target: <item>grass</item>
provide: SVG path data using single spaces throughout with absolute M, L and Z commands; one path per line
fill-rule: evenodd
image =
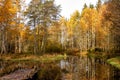
M 0 60 L 7 61 L 25 61 L 38 62 L 47 62 L 58 61 L 62 59 L 64 59 L 68 56 L 59 54 L 55 54 L 49 55 L 51 54 L 47 54 L 40 56 L 41 55 L 27 54 L 2 54 L 4 55 L 0 55 Z
M 108 63 L 113 66 L 119 69 L 120 69 L 120 55 L 119 57 L 111 58 L 107 60 Z

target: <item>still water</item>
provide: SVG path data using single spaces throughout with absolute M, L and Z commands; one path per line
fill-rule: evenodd
M 36 68 L 39 68 L 37 72 L 30 78 L 26 79 L 27 80 L 120 80 L 120 70 L 117 70 L 119 69 L 113 67 L 105 62 L 105 60 L 101 59 L 90 58 L 86 56 L 82 57 L 84 56 L 79 57 L 75 56 L 71 56 L 66 59 L 59 61 L 51 63 L 43 64 L 37 64 L 39 66 Z M 10 66 L 15 65 L 16 68 L 16 65 L 21 68 L 25 68 L 23 67 L 26 66 L 32 65 L 33 63 L 25 64 L 26 63 L 11 63 L 12 64 L 5 62 L 7 63 L 1 62 L 0 63 L 0 76 L 1 74 L 1 70 L 2 72 L 4 68 L 4 71 L 6 71 L 6 67 Z M 10 67 L 7 72 L 11 69 L 14 69 Z M 21 70 L 25 70 L 27 69 L 23 69 Z M 15 71 L 11 72 L 11 73 L 15 73 L 13 72 Z M 18 80 L 21 78 L 16 79 Z M 34 63 L 35 64 L 36 66 L 36 63 Z M 23 66 L 23 64 L 25 65 Z M 26 68 L 28 67 L 25 67 Z
M 63 75 L 62 80 L 120 80 L 120 70 L 117 69 L 109 65 L 104 61 L 106 60 L 92 58 L 84 57 L 69 57 L 65 60 L 61 60 L 60 63 L 60 65 L 64 72 Z

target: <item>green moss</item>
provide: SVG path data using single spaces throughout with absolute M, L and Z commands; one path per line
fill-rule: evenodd
M 107 60 L 108 63 L 113 66 L 119 69 L 120 69 L 120 56 L 118 57 L 112 58 Z

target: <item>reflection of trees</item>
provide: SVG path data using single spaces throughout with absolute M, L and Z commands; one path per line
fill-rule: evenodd
M 97 62 L 96 65 L 96 71 L 95 69 L 96 73 L 96 78 L 98 78 L 98 80 L 107 80 L 109 77 L 109 66 L 103 63 L 104 64 L 101 64 Z
M 89 59 L 91 58 L 85 57 L 79 57 L 81 58 L 75 57 L 71 57 L 65 61 L 69 63 L 66 65 L 66 68 L 71 75 L 72 73 L 72 80 L 110 80 L 112 75 L 113 76 L 114 76 L 113 71 L 115 70 L 111 68 L 108 64 L 104 62 L 105 61 L 101 59 L 97 59 L 97 60 L 93 58 Z

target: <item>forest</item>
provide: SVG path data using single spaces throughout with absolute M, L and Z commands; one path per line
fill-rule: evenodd
M 98 2 L 95 6 L 91 4 L 88 7 L 85 3 L 83 9 L 81 13 L 79 11 L 75 11 L 70 17 L 70 19 L 66 19 L 64 16 L 60 16 L 60 12 L 61 10 L 60 5 L 56 5 L 54 4 L 54 0 L 47 1 L 47 0 L 42 1 L 38 0 L 32 0 L 30 4 L 26 7 L 24 0 L 1 0 L 0 3 L 0 50 L 1 54 L 14 53 L 27 53 L 42 54 L 52 52 L 61 52 L 67 50 L 76 51 L 76 50 L 80 52 L 89 50 L 94 49 L 100 49 L 104 51 L 108 54 L 111 54 L 120 50 L 120 32 L 119 34 L 120 26 L 120 5 L 119 0 L 109 0 L 103 3 L 99 0 L 98 1 Z
M 20 54 L 27 56 L 32 55 L 43 56 L 45 59 L 44 55 L 47 54 L 52 55 L 58 58 L 58 57 L 54 55 L 61 54 L 64 56 L 69 55 L 73 55 L 88 54 L 95 55 L 104 56 L 108 58 L 111 58 L 120 56 L 120 4 L 120 0 L 98 0 L 97 4 L 96 5 L 90 4 L 91 5 L 84 4 L 82 11 L 80 12 L 77 10 L 72 13 L 70 17 L 71 18 L 66 18 L 60 14 L 61 10 L 62 10 L 60 5 L 56 5 L 54 0 L 33 0 L 28 4 L 25 3 L 25 0 L 0 0 L 0 61 L 2 58 L 6 59 L 5 57 L 6 55 L 9 60 L 8 56 L 15 55 L 19 56 Z M 119 58 L 118 57 L 120 63 L 120 57 Z

